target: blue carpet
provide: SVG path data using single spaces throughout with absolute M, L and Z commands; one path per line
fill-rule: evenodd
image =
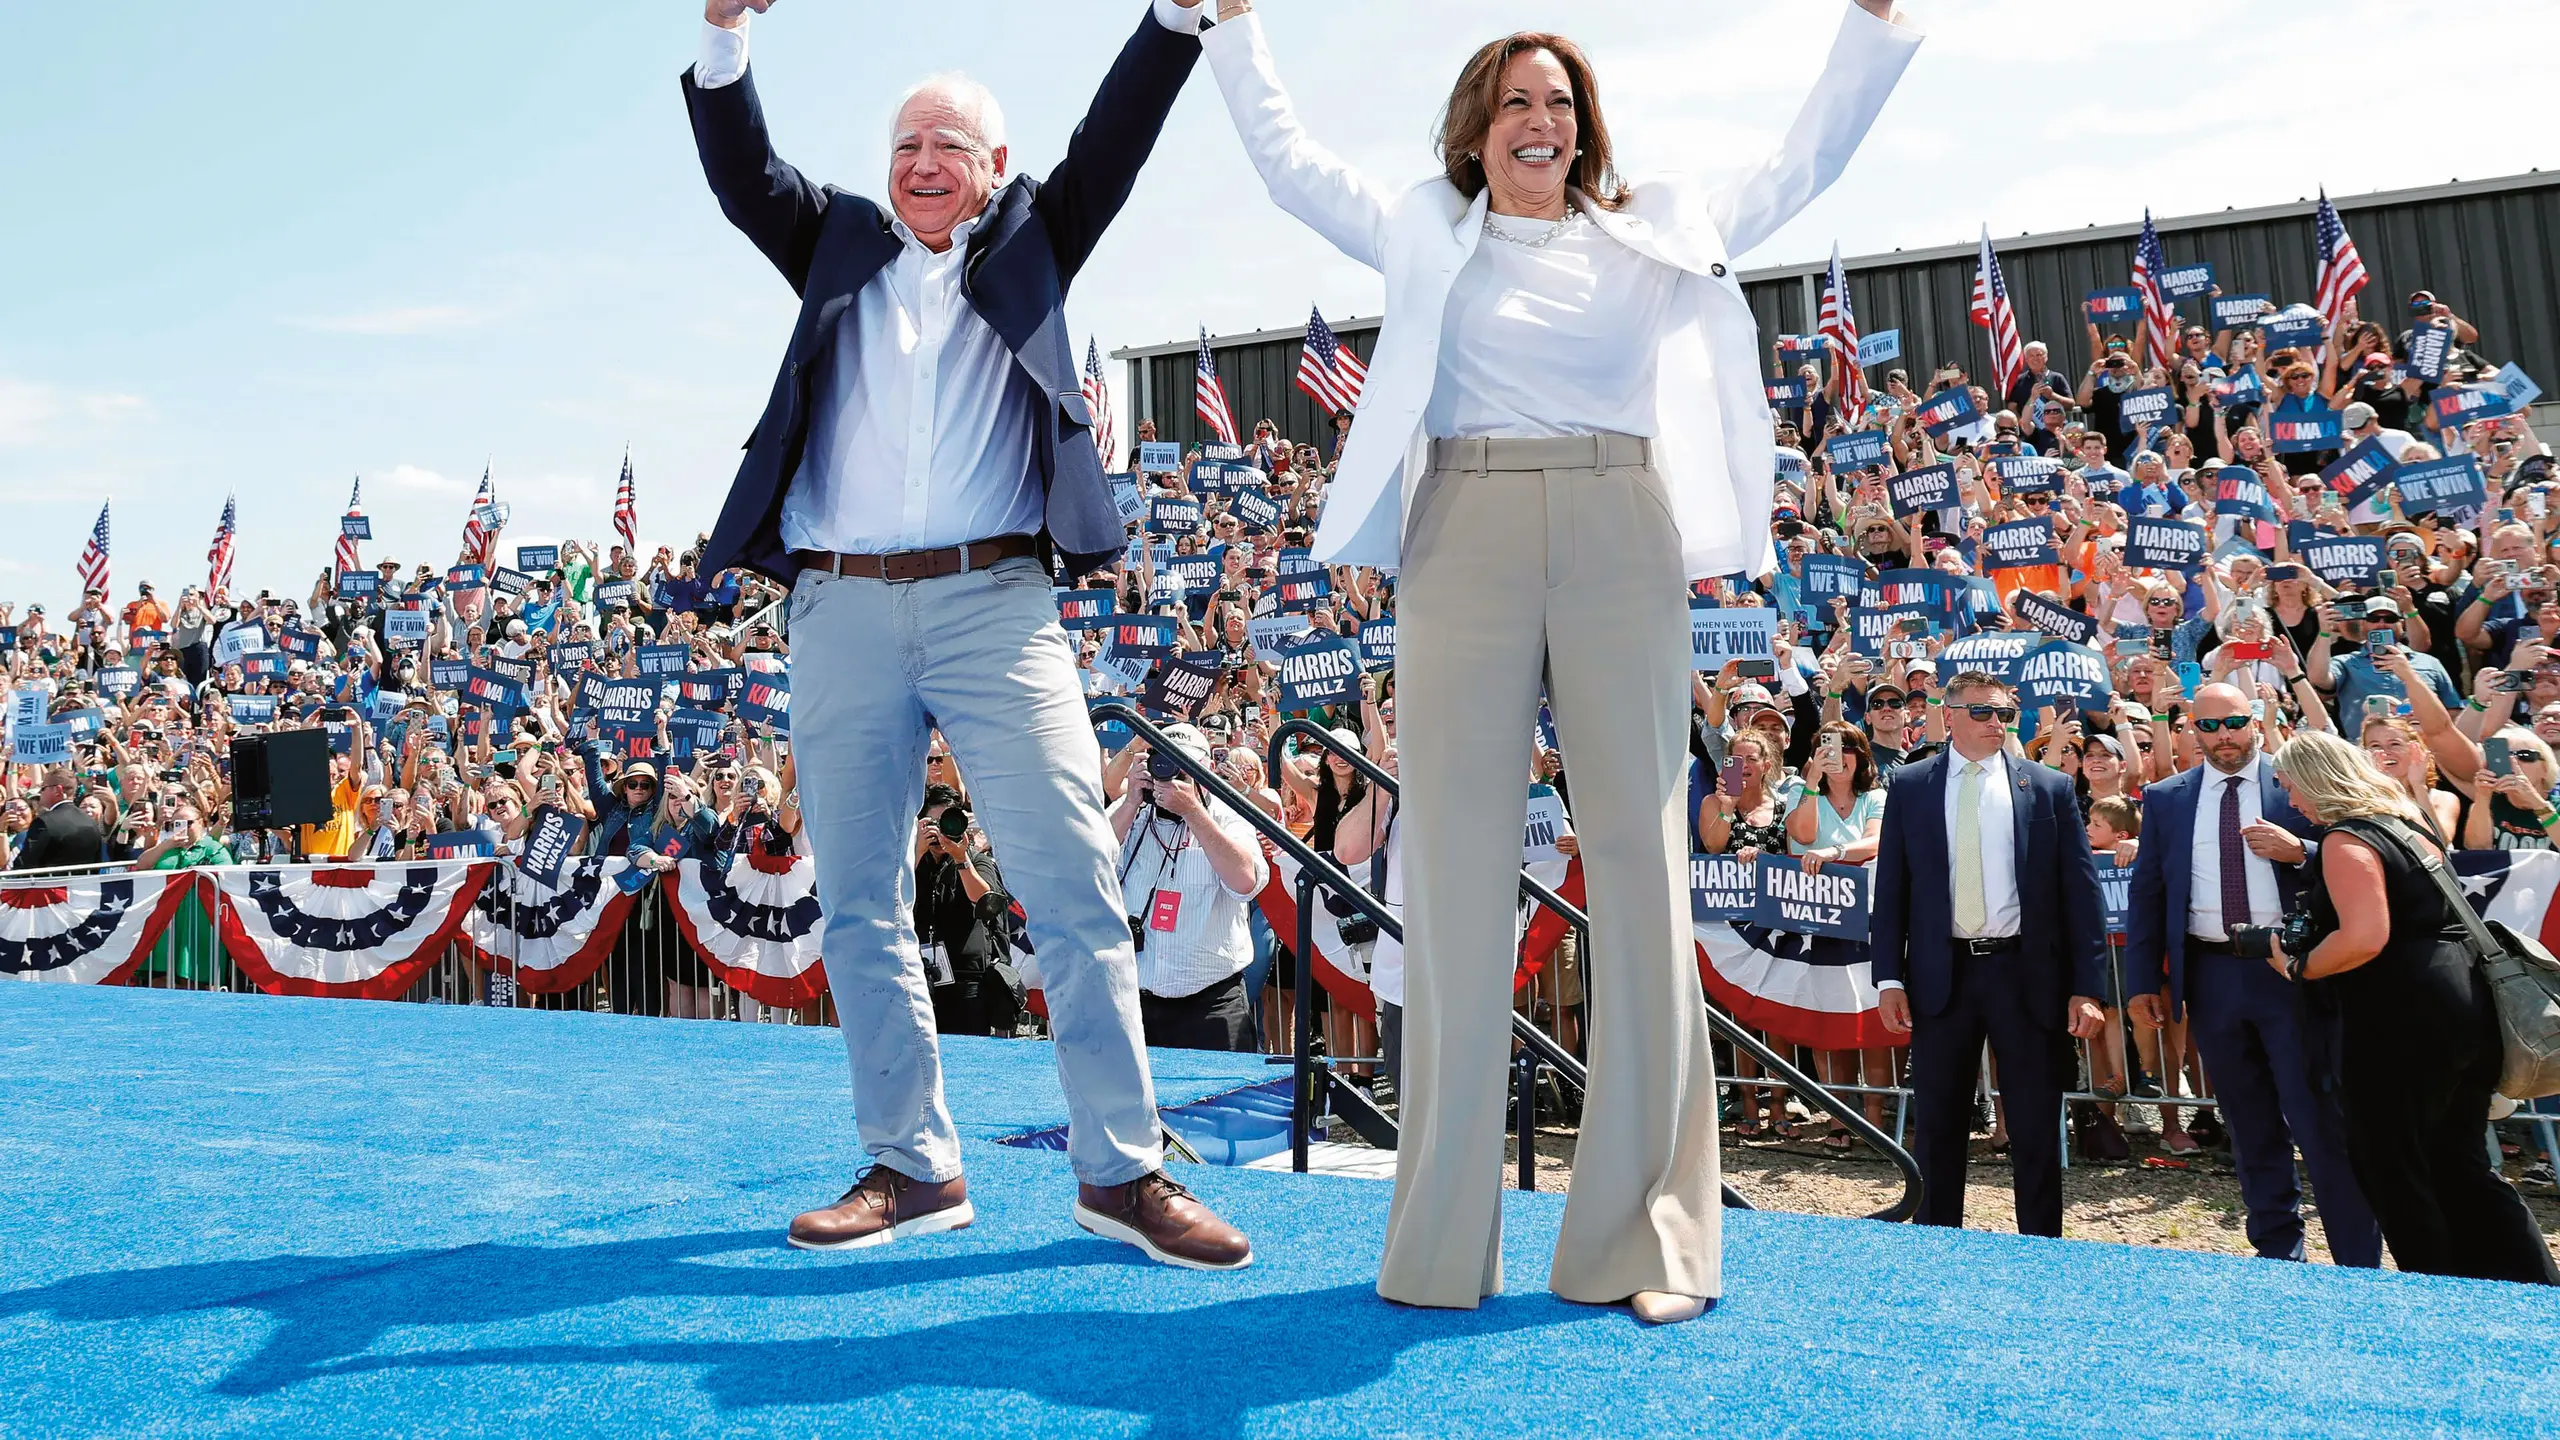
M 1769 1214 L 1731 1217 L 1726 1302 L 1703 1322 L 1659 1331 L 1542 1292 L 1562 1197 L 1518 1195 L 1506 1207 L 1511 1295 L 1468 1315 L 1390 1308 L 1370 1292 L 1389 1188 L 1373 1183 L 1187 1166 L 1183 1175 L 1257 1239 L 1253 1269 L 1214 1277 L 1156 1267 L 1072 1227 L 1064 1157 L 991 1141 L 1058 1122 L 1063 1107 L 1045 1046 L 954 1042 L 946 1063 L 981 1218 L 971 1230 L 850 1255 L 803 1255 L 778 1243 L 787 1216 L 839 1193 L 855 1163 L 841 1048 L 832 1032 L 517 1012 L 0 984 L 0 1435 L 921 1435 L 1257 1437 L 2089 1433 L 2282 1435 L 2560 1433 L 2549 1395 L 2560 1303 L 2541 1290 Z M 1269 1077 L 1234 1058 L 1158 1052 L 1159 1098 L 1179 1105 Z

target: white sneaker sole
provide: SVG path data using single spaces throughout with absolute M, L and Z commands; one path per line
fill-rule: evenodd
M 1074 1217 L 1081 1228 L 1099 1237 L 1132 1245 L 1158 1262 L 1175 1267 L 1206 1271 L 1226 1271 L 1247 1268 L 1252 1262 L 1251 1254 L 1232 1264 L 1214 1264 L 1180 1256 L 1161 1250 L 1137 1230 L 1100 1214 L 1079 1203 L 1074 1207 Z
M 974 1208 L 965 1199 L 957 1205 L 898 1223 L 887 1229 L 843 1241 L 833 1242 L 805 1241 L 795 1235 L 787 1236 L 789 1245 L 806 1250 L 830 1251 L 866 1248 L 886 1244 L 901 1238 L 947 1232 L 967 1227 L 974 1222 Z

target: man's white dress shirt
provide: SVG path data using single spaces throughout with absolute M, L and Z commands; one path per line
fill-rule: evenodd
M 2221 890 L 2222 852 L 2220 818 L 2226 789 L 2236 783 L 2239 788 L 2239 823 L 2242 828 L 2263 819 L 2261 803 L 2262 768 L 2270 762 L 2261 752 L 2236 776 L 2228 776 L 2208 763 L 2202 770 L 2191 854 L 2189 911 L 2185 921 L 2187 935 L 2214 941 L 2228 940 L 2228 921 L 2224 915 Z M 2282 908 L 2274 865 L 2242 846 L 2251 914 L 2237 923 L 2273 926 L 2281 917 Z

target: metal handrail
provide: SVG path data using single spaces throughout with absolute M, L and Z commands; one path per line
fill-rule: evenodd
M 1800 1070 L 1730 1016 L 1712 1006 L 1704 1006 L 1710 1027 L 1887 1157 L 1903 1175 L 1903 1193 L 1895 1203 L 1870 1214 L 1867 1219 L 1906 1221 L 1918 1212 L 1925 1183 L 1915 1159 L 1854 1105 Z M 1305 735 L 1330 753 L 1344 757 L 1375 786 L 1394 796 L 1400 792 L 1394 777 L 1308 719 L 1296 719 L 1283 724 L 1273 735 L 1270 750 L 1271 773 L 1278 774 L 1283 739 Z M 1586 1084 L 1584 1067 L 1550 1037 L 1515 1012 L 1514 1029 L 1531 1049 L 1578 1085 Z M 1519 888 L 1587 938 L 1589 931 L 1589 916 L 1524 871 Z M 1740 1198 L 1727 1186 L 1728 1204 Z

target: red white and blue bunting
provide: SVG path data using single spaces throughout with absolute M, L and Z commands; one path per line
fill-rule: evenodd
M 1862 945 L 1820 945 L 1814 937 L 1748 925 L 1705 922 L 1694 925 L 1703 984 L 1715 1001 L 1745 1025 L 1787 1043 L 1825 1050 L 1882 1048 L 1907 1044 L 1907 1038 L 1884 1029 L 1869 963 Z
M 768 1006 L 791 1009 L 813 1002 L 827 990 L 820 952 L 824 926 L 816 892 L 814 863 L 807 855 L 739 851 L 724 871 L 692 858 L 680 860 L 667 893 L 679 927 L 688 942 L 722 983 Z
M 1332 1000 L 1365 1017 L 1375 1018 L 1377 1004 L 1363 967 L 1349 947 L 1342 941 L 1336 917 L 1322 907 L 1321 893 L 1310 927 L 1315 949 L 1314 978 Z M 1296 884 L 1301 869 L 1297 862 L 1265 838 L 1261 842 L 1267 863 L 1267 884 L 1255 899 L 1278 941 L 1294 949 L 1298 945 L 1299 923 Z M 1353 878 L 1365 881 L 1365 869 Z
M 459 934 L 474 899 L 498 867 L 491 861 L 446 861 L 303 868 L 224 867 L 207 871 L 220 890 L 220 928 L 230 957 L 268 993 L 391 1000 L 405 993 Z
M 188 891 L 198 883 L 194 873 L 145 871 L 0 885 L 0 978 L 85 985 L 121 983 L 151 951 Z
M 631 866 L 627 858 L 618 856 L 574 858 L 563 870 L 561 887 L 549 887 L 508 864 L 480 890 L 466 919 L 466 932 L 481 969 L 506 972 L 512 963 L 516 983 L 525 990 L 542 993 L 563 993 L 585 982 L 609 955 L 620 933 L 623 920 L 637 897 L 613 881 Z

